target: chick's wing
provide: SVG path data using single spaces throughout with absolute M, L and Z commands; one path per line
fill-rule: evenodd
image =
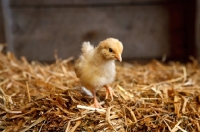
M 87 63 L 93 54 L 94 48 L 90 43 L 91 42 L 84 42 L 82 45 L 82 53 L 76 61 L 75 64 L 75 70 L 77 77 L 81 78 L 80 77 L 81 75 L 84 70 L 85 65 L 87 65 Z

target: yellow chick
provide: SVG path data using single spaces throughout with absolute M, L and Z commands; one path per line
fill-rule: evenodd
M 81 85 L 83 86 L 93 93 L 94 99 L 94 103 L 92 106 L 96 108 L 101 108 L 101 106 L 97 100 L 96 95 L 96 90 L 102 87 L 106 87 L 106 100 L 109 94 L 111 98 L 111 100 L 113 100 L 114 90 L 113 92 L 112 88 L 108 86 L 114 81 L 116 73 L 115 66 L 115 62 L 113 61 L 117 60 L 122 61 L 122 59 L 121 55 L 123 50 L 123 46 L 121 42 L 118 40 L 114 38 L 109 38 L 105 40 L 100 42 L 98 46 L 94 48 L 89 42 L 84 42 L 82 45 L 82 53 L 79 58 L 75 63 L 75 71 L 78 78 L 80 78 Z

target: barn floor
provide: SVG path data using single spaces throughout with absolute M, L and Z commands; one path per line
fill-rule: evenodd
M 66 60 L 62 60 L 57 57 L 55 63 L 51 64 L 42 64 L 36 61 L 30 63 L 23 57 L 19 60 L 11 53 L 4 54 L 0 53 L 0 131 L 8 132 L 12 131 L 16 132 L 19 131 L 23 132 L 28 131 L 59 131 L 71 132 L 75 131 L 90 132 L 94 131 L 99 132 L 104 131 L 109 132 L 113 131 L 122 132 L 135 132 L 140 131 L 165 132 L 169 131 L 173 132 L 178 131 L 187 132 L 185 131 L 195 132 L 200 131 L 200 66 L 196 60 L 192 59 L 191 63 L 183 64 L 176 62 L 170 62 L 167 64 L 154 60 L 144 65 L 135 63 L 133 64 L 126 63 L 118 64 L 117 69 L 117 74 L 116 79 L 112 86 L 117 95 L 112 102 L 109 99 L 104 101 L 105 95 L 105 89 L 103 88 L 98 91 L 98 98 L 104 109 L 98 109 L 94 110 L 89 107 L 93 100 L 89 97 L 82 95 L 78 89 L 80 84 L 73 70 L 72 57 Z

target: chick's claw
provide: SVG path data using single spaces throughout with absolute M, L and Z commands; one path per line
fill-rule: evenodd
M 103 108 L 99 102 L 98 101 L 96 97 L 94 97 L 94 104 L 90 105 L 90 107 L 97 108 Z
M 108 99 L 108 95 L 110 95 L 111 99 L 112 102 L 113 100 L 113 95 L 116 97 L 118 97 L 114 92 L 112 88 L 106 85 L 105 88 L 106 86 L 106 95 L 105 99 Z

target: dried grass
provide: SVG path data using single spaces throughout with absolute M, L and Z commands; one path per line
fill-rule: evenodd
M 61 131 L 65 132 L 84 131 L 90 132 L 97 131 L 115 131 L 119 132 L 150 131 L 172 131 L 170 132 L 180 131 L 184 132 L 189 131 L 193 132 L 200 131 L 200 65 L 194 60 L 190 63 L 184 65 L 177 62 L 172 62 L 168 64 L 164 64 L 155 60 L 145 65 L 124 63 L 117 66 L 117 74 L 116 79 L 112 86 L 118 96 L 113 99 L 115 101 L 105 100 L 105 102 L 101 102 L 104 109 L 93 109 L 88 106 L 92 103 L 92 99 L 87 97 L 83 96 L 79 90 L 80 84 L 73 70 L 73 64 L 70 62 L 73 58 L 65 60 L 61 60 L 57 58 L 55 63 L 51 64 L 42 64 L 36 61 L 30 63 L 23 57 L 19 61 L 13 54 L 9 53 L 6 55 L 0 53 L 0 130 L 5 132 L 12 131 L 16 132 L 19 131 Z M 98 93 L 99 100 L 103 101 L 105 97 L 105 90 L 103 87 Z

